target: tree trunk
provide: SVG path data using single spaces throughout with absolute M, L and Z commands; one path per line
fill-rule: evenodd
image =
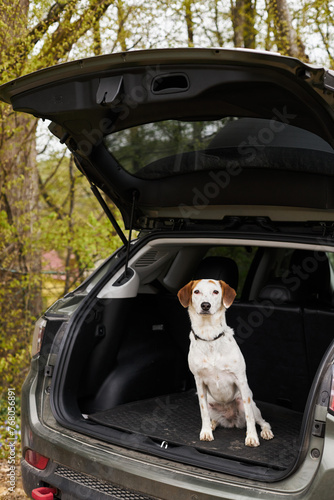
M 11 114 L 2 126 L 0 157 L 0 184 L 1 188 L 0 209 L 6 220 L 8 231 L 3 235 L 0 254 L 1 284 L 3 290 L 7 290 L 5 304 L 2 304 L 2 322 L 5 318 L 3 308 L 7 306 L 10 316 L 17 307 L 23 314 L 21 319 L 28 329 L 29 318 L 40 314 L 42 305 L 40 282 L 41 260 L 40 252 L 34 244 L 34 234 L 38 219 L 38 183 L 36 163 L 36 151 L 34 137 L 36 125 L 36 120 L 24 115 L 17 115 Z M 6 126 L 15 131 L 15 139 L 6 135 Z M 19 322 L 19 314 L 16 318 Z
M 30 349 L 32 321 L 42 310 L 40 278 L 41 262 L 40 253 L 34 245 L 34 232 L 38 219 L 38 182 L 36 162 L 35 133 L 37 120 L 27 115 L 14 113 L 9 106 L 2 104 L 0 108 L 0 206 L 1 228 L 0 257 L 0 306 L 1 310 L 0 329 L 5 339 L 0 345 L 0 355 L 8 365 L 4 366 L 0 370 L 0 389 L 6 382 L 15 384 L 22 377 L 21 373 L 16 373 L 12 359 L 22 356 L 28 359 L 27 353 Z M 8 67 L 6 58 L 9 51 L 9 45 L 13 40 L 24 35 L 29 2 L 23 0 L 15 2 L 3 2 L 4 16 L 6 23 L 0 26 L 1 54 L 0 66 Z M 9 76 L 16 77 L 19 69 L 17 64 Z
M 23 274 L 40 272 L 40 255 L 34 248 L 32 244 L 34 227 L 37 221 L 38 213 L 38 181 L 36 161 L 35 135 L 37 120 L 27 115 L 14 113 L 8 106 L 3 104 L 0 108 L 1 117 L 0 127 L 0 208 L 6 216 L 7 222 L 11 229 L 10 235 L 13 241 L 7 241 L 13 246 L 9 256 L 5 245 L 0 254 L 0 264 L 3 273 L 9 272 Z M 0 31 L 1 47 L 1 64 L 6 66 L 6 57 L 13 39 L 21 38 L 27 30 L 26 26 L 29 4 L 27 0 L 13 2 L 3 1 L 5 24 L 1 25 Z M 35 293 L 37 302 L 36 307 L 32 304 L 34 315 L 41 306 L 40 298 Z M 15 73 L 10 77 L 17 77 Z
M 188 44 L 189 47 L 194 47 L 194 25 L 192 12 L 191 8 L 193 1 L 191 0 L 184 0 L 185 18 L 187 28 Z
M 256 3 L 251 0 L 235 0 L 235 2 L 231 1 L 231 17 L 233 29 L 233 36 L 234 46 L 255 49 L 256 45 L 256 32 L 254 24 L 255 25 Z
M 250 0 L 245 0 L 245 11 L 244 34 L 244 47 L 254 49 L 256 48 L 256 32 L 255 25 L 256 5 L 256 1 Z
M 233 30 L 233 39 L 235 47 L 243 47 L 243 39 L 244 17 L 244 0 L 235 0 L 234 4 L 232 0 L 231 0 L 231 15 Z
M 288 5 L 286 0 L 270 0 L 270 11 L 273 15 L 275 27 L 275 35 L 278 51 L 284 55 L 288 55 L 292 57 L 296 57 L 304 61 L 308 61 L 308 57 L 305 51 L 305 47 L 293 26 L 292 20 Z

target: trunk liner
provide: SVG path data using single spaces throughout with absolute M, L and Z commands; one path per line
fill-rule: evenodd
M 89 415 L 89 419 L 102 425 L 133 433 L 144 435 L 168 445 L 188 446 L 196 448 L 200 452 L 261 465 L 281 470 L 291 466 L 299 451 L 299 436 L 303 414 L 278 406 L 267 403 L 256 402 L 264 419 L 270 423 L 275 437 L 268 442 L 260 437 L 260 446 L 256 448 L 246 447 L 244 443 L 245 439 L 245 429 L 226 429 L 219 426 L 214 432 L 214 441 L 210 442 L 199 441 L 199 435 L 201 423 L 197 394 L 193 390 L 188 392 L 162 396 L 121 405 L 105 411 Z M 257 427 L 258 433 L 261 428 Z

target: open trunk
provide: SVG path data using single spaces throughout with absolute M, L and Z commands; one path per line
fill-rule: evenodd
M 333 338 L 334 312 L 328 295 L 323 295 L 327 281 L 321 280 L 322 296 L 317 292 L 317 302 L 309 293 L 305 299 L 305 285 L 313 287 L 315 283 L 312 271 L 296 288 L 291 273 L 285 277 L 287 283 L 283 286 L 281 277 L 265 278 L 264 263 L 273 262 L 273 256 L 283 264 L 292 249 L 258 248 L 251 251 L 247 271 L 237 299 L 226 314 L 228 325 L 234 328 L 235 336 L 246 360 L 248 382 L 264 418 L 271 424 L 275 437 L 270 441 L 260 440 L 260 446 L 256 448 L 245 447 L 245 429 L 216 428 L 213 442 L 199 441 L 201 422 L 194 380 L 187 363 L 190 326 L 187 312 L 166 285 L 172 287 L 177 260 L 182 261 L 184 267 L 178 279 L 185 280 L 185 274 L 193 272 L 194 261 L 208 251 L 208 245 L 187 251 L 187 261 L 181 255 L 185 250 L 174 245 L 158 249 L 139 252 L 141 256 L 132 259 L 131 265 L 140 278 L 141 283 L 136 297 L 106 298 L 101 291 L 77 318 L 75 340 L 64 365 L 59 368 L 54 407 L 63 424 L 106 441 L 203 468 L 266 481 L 277 480 L 289 474 L 302 457 L 311 434 L 320 435 L 323 428 L 314 428 L 314 399 L 319 389 L 314 381 L 319 365 Z M 328 259 L 323 263 L 324 253 L 319 254 L 316 275 L 327 273 L 330 281 L 331 270 Z M 302 250 L 300 254 L 304 260 L 310 258 L 310 253 Z M 231 273 L 231 259 L 222 258 Z M 258 278 L 262 271 L 264 285 Z
M 201 422 L 197 396 L 195 390 L 190 390 L 186 392 L 155 397 L 117 406 L 111 409 L 89 415 L 91 420 L 100 424 L 128 432 L 141 434 L 147 436 L 160 443 L 162 448 L 166 449 L 170 446 L 185 446 L 193 448 L 201 453 L 234 460 L 275 470 L 284 471 L 292 466 L 298 456 L 299 448 L 299 436 L 302 419 L 302 413 L 266 403 L 258 403 L 258 407 L 275 430 L 275 439 L 272 443 L 261 439 L 261 449 L 254 448 L 245 446 L 245 429 L 229 429 L 218 427 L 215 432 L 213 442 L 199 441 L 199 430 L 201 426 Z

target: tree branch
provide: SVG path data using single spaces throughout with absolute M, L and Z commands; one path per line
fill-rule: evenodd
M 58 220 L 62 220 L 65 218 L 64 217 L 61 211 L 58 206 L 53 203 L 47 191 L 39 173 L 38 171 L 38 183 L 41 195 L 48 207 L 52 209 L 57 215 Z
M 47 15 L 44 20 L 38 23 L 35 27 L 31 29 L 28 35 L 31 45 L 35 45 L 45 34 L 51 25 L 59 21 L 60 17 L 64 10 L 76 5 L 77 1 L 75 0 L 65 1 L 67 0 L 63 0 L 57 2 L 51 6 L 49 11 Z
M 95 23 L 99 21 L 113 1 L 107 0 L 91 0 L 89 5 L 80 17 L 80 18 L 72 23 L 68 21 L 60 24 L 55 32 L 51 36 L 49 42 L 45 44 L 41 52 L 40 57 L 44 61 L 42 66 L 45 66 L 45 61 L 50 61 L 50 64 L 58 62 L 68 53 L 69 53 L 72 47 Z
M 66 154 L 66 149 L 63 153 L 62 157 L 59 159 L 56 165 L 54 170 L 51 173 L 45 180 L 43 183 L 41 179 L 41 183 L 40 185 L 41 189 L 45 190 L 46 186 L 52 179 L 56 174 L 62 163 L 64 159 Z
M 326 51 L 332 64 L 334 64 L 334 57 L 330 51 L 330 46 L 328 40 L 328 36 L 325 35 L 321 27 L 321 23 L 319 21 L 320 16 L 320 12 L 318 8 L 316 8 L 317 14 L 317 16 L 315 20 L 317 27 L 317 29 L 320 35 L 324 45 Z

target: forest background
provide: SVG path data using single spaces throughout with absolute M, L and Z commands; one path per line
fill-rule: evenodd
M 302 0 L 295 2 L 288 0 L 127 0 L 103 1 L 99 0 L 59 1 L 0 0 L 0 82 L 4 83 L 12 79 L 42 68 L 80 58 L 137 49 L 184 47 L 240 47 L 273 51 L 301 59 L 307 62 L 334 68 L 334 0 Z M 0 398 L 4 397 L 8 387 L 15 387 L 18 393 L 29 368 L 31 340 L 34 322 L 50 304 L 79 284 L 96 265 L 112 253 L 121 243 L 91 192 L 87 182 L 75 167 L 72 159 L 50 136 L 45 125 L 22 113 L 14 113 L 9 106 L 0 103 Z

